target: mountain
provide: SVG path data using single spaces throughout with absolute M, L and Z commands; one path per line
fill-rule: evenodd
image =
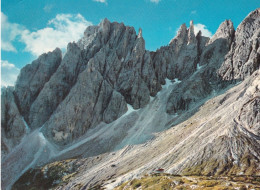
M 153 52 L 146 50 L 141 28 L 137 35 L 134 28 L 105 19 L 97 26 L 90 26 L 85 30 L 84 35 L 78 42 L 69 43 L 64 57 L 58 48 L 41 56 L 30 64 L 26 65 L 21 71 L 14 87 L 9 87 L 2 89 L 1 101 L 2 163 L 2 189 L 54 188 L 59 189 L 84 189 L 99 185 L 103 185 L 110 189 L 128 180 L 153 172 L 158 168 L 162 168 L 168 173 L 184 175 L 260 175 L 260 135 L 260 71 L 260 8 L 249 14 L 235 30 L 232 21 L 226 19 L 211 38 L 204 37 L 201 33 L 195 34 L 192 20 L 188 29 L 183 23 L 176 37 L 171 40 L 169 44 Z

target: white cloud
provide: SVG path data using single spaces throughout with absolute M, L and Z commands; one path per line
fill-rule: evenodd
M 30 52 L 35 55 L 39 55 L 45 52 L 51 51 L 57 47 L 65 49 L 68 43 L 72 41 L 77 41 L 82 35 L 87 26 L 92 25 L 92 23 L 86 20 L 83 16 L 79 14 L 75 15 L 69 14 L 58 14 L 55 18 L 49 21 L 47 27 L 33 32 L 26 30 L 23 31 L 21 37 L 21 42 L 26 43 L 25 51 Z
M 19 69 L 13 64 L 12 64 L 7 61 L 3 60 L 1 60 L 1 86 L 14 86 L 14 84 L 20 71 L 20 69 Z
M 212 37 L 212 32 L 209 31 L 205 25 L 198 23 L 199 24 L 194 24 L 194 31 L 196 35 L 200 30 L 202 32 L 202 36 L 211 37 Z
M 5 51 L 8 51 L 17 52 L 16 48 L 14 47 L 12 43 L 19 35 L 23 31 L 23 27 L 22 26 L 18 24 L 12 23 L 9 22 L 7 16 L 3 13 L 1 11 L 1 33 L 1 49 Z
M 16 48 L 14 47 L 13 42 L 18 39 L 21 42 L 25 44 L 25 51 L 29 52 L 37 56 L 43 53 L 54 50 L 57 47 L 64 49 L 66 48 L 68 43 L 72 41 L 77 41 L 83 34 L 87 26 L 92 25 L 92 23 L 86 20 L 83 16 L 79 14 L 75 15 L 69 14 L 58 14 L 55 18 L 50 20 L 47 24 L 47 27 L 40 29 L 36 31 L 31 31 L 27 29 L 21 25 L 14 23 L 10 23 L 5 15 L 1 11 L 1 16 L 2 36 L 1 40 L 2 50 L 6 51 L 10 51 L 17 52 Z
M 157 3 L 158 3 L 162 0 L 150 0 L 150 2 Z
M 107 1 L 105 0 L 94 0 L 92 1 L 103 3 L 107 3 Z

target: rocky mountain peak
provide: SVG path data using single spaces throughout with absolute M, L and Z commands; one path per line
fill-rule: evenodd
M 138 38 L 141 38 L 142 36 L 142 29 L 140 27 L 138 33 Z
M 196 38 L 194 32 L 194 27 L 193 20 L 190 21 L 190 26 L 188 30 L 188 44 L 193 43 L 197 42 L 196 41 Z
M 216 32 L 212 37 L 208 43 L 209 44 L 215 41 L 216 40 L 221 38 L 226 39 L 228 40 L 229 44 L 230 45 L 233 39 L 235 32 L 233 25 L 233 22 L 230 20 L 225 20 L 225 21 L 221 23 Z
M 90 25 L 92 26 L 88 26 L 84 32 L 84 37 L 88 38 L 89 37 L 95 33 L 97 32 L 98 26 Z
M 185 23 L 181 25 L 180 29 L 179 29 L 177 34 L 176 37 L 175 37 L 170 41 L 169 45 L 174 45 L 178 46 L 182 45 L 185 41 L 187 36 L 187 27 Z
M 170 41 L 169 45 L 173 45 L 180 48 L 183 44 L 188 44 L 195 43 L 196 41 L 196 39 L 194 31 L 194 27 L 193 20 L 191 20 L 190 23 L 190 25 L 188 29 L 187 28 L 186 24 L 185 23 L 181 25 L 181 26 L 178 31 L 177 35 Z
M 228 80 L 239 79 L 243 79 L 251 75 L 255 70 L 259 69 L 260 65 L 260 49 L 259 45 L 260 39 L 258 35 L 255 35 L 258 31 L 260 27 L 260 10 L 259 8 L 250 13 L 241 23 L 237 28 L 234 35 L 234 39 L 232 42 L 230 52 L 226 55 L 225 60 L 222 66 L 219 70 L 219 74 L 223 79 Z
M 105 19 L 103 19 L 99 25 L 101 28 L 105 30 L 108 29 L 111 23 L 110 22 L 106 17 Z
M 245 38 L 251 38 L 254 33 L 254 31 L 260 28 L 260 8 L 257 9 L 248 14 L 248 16 L 241 22 L 237 28 L 236 33 L 236 41 L 240 42 L 241 41 Z

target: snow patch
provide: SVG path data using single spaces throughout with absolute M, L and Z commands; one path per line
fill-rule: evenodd
M 27 123 L 24 119 L 24 117 L 22 117 L 23 122 L 25 126 L 26 133 L 27 135 L 30 131 L 30 129 Z
M 203 66 L 200 66 L 199 62 L 197 65 L 197 71 L 201 69 Z
M 162 85 L 163 90 L 164 89 L 169 89 L 167 88 L 173 84 L 173 82 L 172 81 L 166 78 L 165 81 L 166 81 L 165 85 Z
M 159 94 L 163 93 L 167 91 L 170 92 L 171 90 L 172 89 L 168 90 L 168 89 L 173 87 L 173 85 L 180 83 L 182 82 L 177 78 L 176 78 L 172 80 L 171 80 L 167 78 L 165 79 L 165 83 L 166 84 L 162 85 L 162 90 L 158 92 L 156 96 L 161 95 Z
M 127 110 L 128 108 L 127 112 L 122 116 L 125 116 L 135 111 L 137 110 L 133 110 L 135 109 L 131 106 L 133 105 L 127 104 Z
M 41 142 L 45 145 L 47 141 L 45 137 L 42 132 L 39 132 L 38 135 L 40 139 Z
M 177 78 L 174 79 L 175 83 L 181 83 L 182 81 Z

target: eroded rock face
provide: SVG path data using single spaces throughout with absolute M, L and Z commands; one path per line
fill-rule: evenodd
M 222 23 L 221 24 L 216 32 L 211 38 L 209 42 L 209 44 L 214 42 L 216 40 L 221 38 L 229 40 L 228 41 L 228 45 L 231 45 L 232 42 L 234 37 L 235 32 L 232 21 L 230 20 L 226 20 Z
M 260 49 L 259 50 L 260 36 L 259 32 L 260 24 L 260 9 L 257 9 L 249 14 L 242 22 L 238 27 L 235 33 L 235 36 L 231 46 L 231 50 L 230 51 L 225 58 L 225 61 L 219 70 L 219 74 L 222 78 L 226 80 L 239 79 L 243 79 L 251 75 L 255 70 L 259 69 L 260 63 L 259 55 Z
M 111 23 L 106 19 L 99 25 L 98 29 L 90 27 L 86 30 L 85 35 L 78 43 L 77 46 L 82 56 L 83 52 L 85 57 L 83 60 L 85 65 L 81 72 L 75 72 L 80 75 L 73 75 L 69 81 L 75 80 L 73 87 L 58 106 L 53 114 L 45 124 L 46 128 L 46 135 L 59 144 L 67 144 L 71 142 L 84 134 L 89 128 L 94 126 L 103 121 L 109 123 L 115 120 L 127 111 L 126 103 L 132 104 L 135 109 L 143 107 L 149 102 L 150 96 L 149 88 L 142 77 L 142 69 L 143 59 L 145 52 L 144 41 L 140 32 L 137 37 L 133 27 L 125 27 L 123 24 Z M 100 47 L 99 51 L 90 59 L 86 59 L 91 51 L 91 45 L 96 46 L 95 40 L 99 41 Z M 62 67 L 65 58 L 70 56 L 67 52 L 61 64 Z M 58 94 L 54 91 L 50 100 Z M 60 78 L 52 81 L 59 84 Z M 60 74 L 65 78 L 69 74 Z M 89 39 L 94 39 L 90 43 Z M 43 98 L 47 98 L 44 94 Z
M 88 68 L 80 74 L 77 82 L 71 90 L 67 97 L 64 100 L 57 108 L 55 112 L 51 118 L 46 122 L 45 134 L 56 143 L 63 145 L 76 139 L 80 137 L 91 127 L 93 127 L 98 124 L 102 121 L 109 122 L 113 121 L 127 111 L 126 103 L 122 95 L 115 91 L 109 83 L 103 79 L 102 75 L 97 71 Z
M 200 53 L 199 49 L 199 45 L 203 46 L 206 44 L 201 43 L 201 39 L 195 37 L 194 30 L 193 22 L 191 22 L 188 30 L 185 24 L 182 25 L 176 37 L 170 41 L 169 46 L 162 47 L 155 53 L 153 61 L 155 65 L 155 70 L 158 76 L 159 81 L 163 84 L 165 83 L 164 80 L 166 77 L 170 79 L 178 78 L 182 80 L 189 77 L 196 70 L 196 66 L 199 60 Z
M 42 126 L 47 120 L 54 111 L 59 104 L 66 96 L 69 92 L 72 86 L 76 81 L 75 75 L 76 77 L 81 69 L 82 65 L 86 64 L 83 59 L 80 48 L 74 43 L 68 44 L 67 52 L 57 70 L 53 75 L 49 81 L 44 85 L 44 87 L 39 94 L 36 99 L 31 106 L 29 114 L 29 123 L 32 128 L 38 128 Z
M 196 55 L 196 70 L 194 73 L 190 72 L 190 77 L 180 83 L 172 90 L 171 94 L 168 99 L 167 104 L 167 113 L 173 114 L 179 112 L 187 111 L 192 105 L 211 94 L 214 95 L 218 90 L 222 89 L 226 85 L 218 75 L 216 71 L 220 67 L 224 60 L 225 55 L 229 52 L 234 32 L 233 25 L 231 21 L 224 21 L 219 27 L 215 35 L 209 41 L 200 35 L 202 33 L 198 33 L 197 38 L 197 47 L 192 54 Z M 187 67 L 182 69 L 186 71 L 190 71 Z
M 32 104 L 35 100 L 43 88 L 46 82 L 48 82 L 50 78 L 56 71 L 56 70 L 60 64 L 62 58 L 62 54 L 60 49 L 56 48 L 53 52 L 48 52 L 50 53 L 43 54 L 36 60 L 22 68 L 18 77 L 15 87 L 15 94 L 16 94 L 19 105 L 22 114 L 25 118 L 28 122 L 29 111 Z
M 26 127 L 22 117 L 16 104 L 15 98 L 14 95 L 14 88 L 12 87 L 6 87 L 8 88 L 3 87 L 1 90 L 1 152 L 2 160 L 12 149 L 12 148 L 19 144 L 23 136 L 25 135 L 26 131 Z

